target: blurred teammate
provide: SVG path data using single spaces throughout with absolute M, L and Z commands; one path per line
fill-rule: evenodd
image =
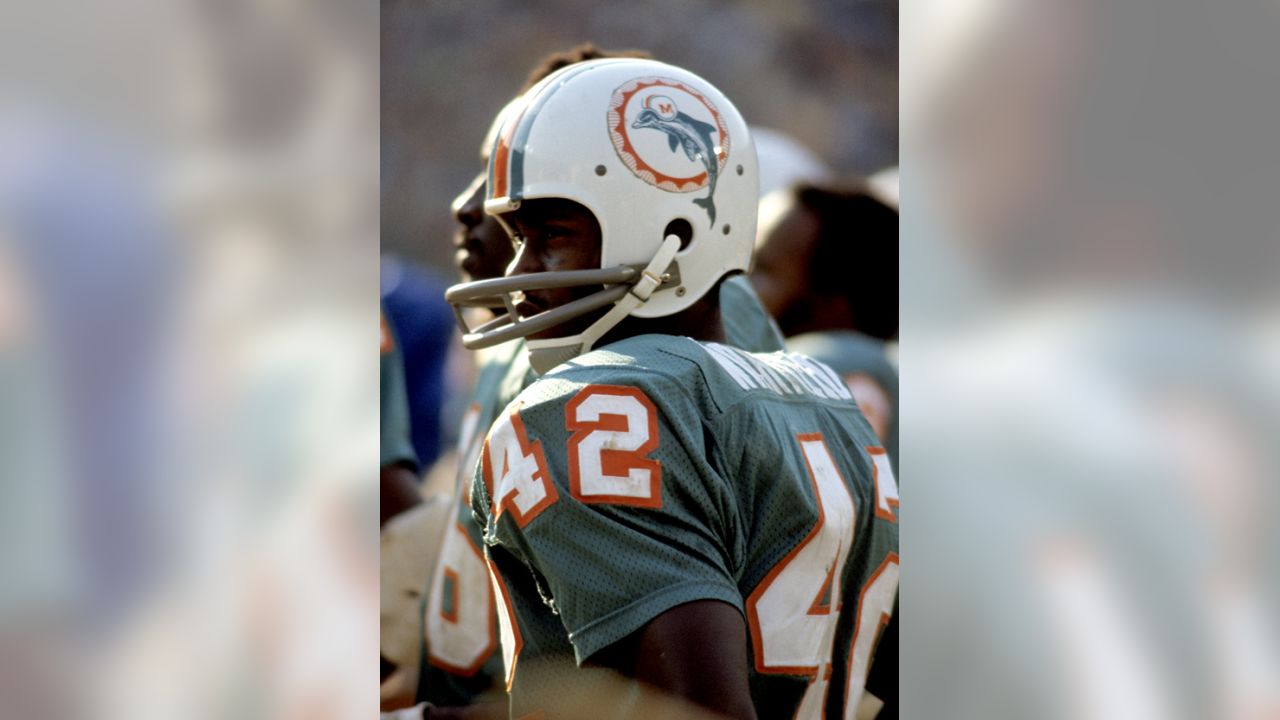
M 852 329 L 884 341 L 897 335 L 897 211 L 873 195 L 866 187 L 803 184 L 765 198 L 758 245 L 751 279 L 767 309 L 777 319 L 784 336 L 836 329 Z
M 839 372 L 896 463 L 898 379 L 885 344 L 897 335 L 898 212 L 869 187 L 801 184 L 771 195 L 763 201 L 761 229 L 751 279 L 767 308 L 778 321 L 790 349 L 815 357 Z
M 731 717 L 836 716 L 857 705 L 882 622 L 891 609 L 897 577 L 896 490 L 886 456 L 842 383 L 829 369 L 796 355 L 753 355 L 723 346 L 719 287 L 726 275 L 746 271 L 755 234 L 756 157 L 747 128 L 730 102 L 704 80 L 678 68 L 644 60 L 602 60 L 566 68 L 529 91 L 507 111 L 491 157 L 485 211 L 501 216 L 519 249 L 508 279 L 451 288 L 455 304 L 509 307 L 515 313 L 465 335 L 473 348 L 524 335 L 532 367 L 543 376 L 505 409 L 487 435 L 472 492 L 473 509 L 485 522 L 486 559 L 500 598 L 501 637 L 512 716 L 583 716 L 577 704 L 613 671 Z M 648 716 L 637 691 L 592 706 L 586 716 Z

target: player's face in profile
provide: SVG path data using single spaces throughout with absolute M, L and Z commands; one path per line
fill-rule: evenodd
M 750 279 L 765 308 L 775 318 L 779 317 L 803 297 L 808 283 L 807 270 L 818 233 L 817 220 L 793 199 L 789 192 L 780 192 L 766 198 L 760 232 Z
M 454 236 L 455 254 L 455 263 L 464 275 L 464 281 L 479 280 L 501 277 L 512 258 L 512 245 L 505 231 L 497 221 L 483 212 L 485 193 L 485 173 L 481 171 L 466 189 L 455 198 L 451 206 L 455 218 L 460 225 Z
M 581 204 L 561 199 L 524 200 L 519 209 L 504 216 L 512 234 L 511 242 L 515 249 L 515 256 L 507 272 L 508 276 L 554 271 L 567 271 L 599 268 L 601 260 L 601 230 L 594 214 Z M 516 308 L 521 316 L 526 318 L 545 310 L 561 306 L 601 290 L 601 285 L 527 291 Z M 603 309 L 529 337 L 534 339 L 560 337 L 581 332 L 607 310 Z

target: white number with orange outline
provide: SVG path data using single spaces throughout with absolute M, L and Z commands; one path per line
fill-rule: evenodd
M 874 648 L 881 631 L 890 619 L 899 581 L 899 555 L 891 552 L 865 585 L 860 594 L 854 635 L 850 645 L 849 658 L 850 670 L 845 692 L 844 718 L 853 720 L 862 696 Z
M 795 716 L 802 719 L 823 717 L 832 673 L 833 648 L 842 600 L 840 579 L 853 542 L 856 520 L 854 501 L 820 433 L 797 435 L 819 506 L 819 518 L 810 533 L 768 573 L 747 600 L 747 615 L 755 653 L 754 662 L 759 673 L 801 675 L 811 680 Z M 845 685 L 845 718 L 854 718 L 872 649 L 893 605 L 898 579 L 898 555 L 892 554 L 865 585 L 860 594 L 857 619 L 849 655 L 850 672 Z M 896 523 L 897 493 L 891 470 L 871 452 L 877 478 L 877 516 L 883 510 Z
M 849 675 L 845 687 L 844 718 L 854 720 L 863 693 L 872 657 L 879 635 L 890 620 L 899 582 L 900 566 L 898 553 L 890 553 L 864 584 L 859 596 L 854 634 L 849 649 Z M 877 505 L 875 513 L 876 518 L 897 523 L 897 509 L 900 505 L 898 488 L 886 450 L 881 447 L 866 447 L 871 458 Z
M 523 645 L 523 638 L 516 619 L 513 605 L 508 588 L 491 560 L 485 558 L 494 597 L 500 599 L 498 606 L 498 625 L 505 672 L 505 687 L 509 693 L 512 688 L 515 671 Z
M 509 511 L 518 526 L 522 527 L 559 499 L 550 475 L 540 441 L 530 441 L 517 406 L 498 418 L 490 430 L 481 453 L 482 478 L 489 493 L 491 509 L 496 518 Z
M 899 493 L 887 451 L 882 447 L 866 447 L 873 462 L 873 474 L 876 491 L 877 504 L 876 517 L 892 522 L 897 523 L 896 511 L 900 504 Z
M 520 414 L 518 404 L 514 404 L 496 420 L 485 441 L 480 456 L 481 477 L 489 494 L 491 512 L 496 519 L 508 512 L 521 529 L 558 500 L 558 495 L 544 456 L 541 442 L 530 439 Z M 507 587 L 491 560 L 484 558 L 497 611 L 498 634 L 503 654 L 507 687 L 510 691 L 523 641 Z
M 797 435 L 819 506 L 819 518 L 808 535 L 772 569 L 747 600 L 747 614 L 755 652 L 755 664 L 758 672 L 809 676 L 810 685 L 796 714 L 796 718 L 818 718 L 822 712 L 831 675 L 831 661 L 840 604 L 840 578 L 853 541 L 856 518 L 854 502 L 820 434 Z
M 566 406 L 566 428 L 574 433 L 568 441 L 569 482 L 571 494 L 581 502 L 620 504 L 654 508 L 661 507 L 661 464 L 647 456 L 658 447 L 659 440 L 656 409 L 648 397 L 636 387 L 591 385 L 581 390 Z
M 486 565 L 482 554 L 461 525 L 454 521 L 447 530 L 434 576 L 425 619 L 429 662 L 458 675 L 472 676 L 481 668 L 496 646 L 497 639 L 493 627 L 494 602 Z

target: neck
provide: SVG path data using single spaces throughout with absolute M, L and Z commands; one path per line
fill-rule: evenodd
M 630 317 L 621 323 L 603 337 L 595 346 L 599 347 L 631 337 L 646 334 L 660 334 L 689 337 L 696 340 L 714 342 L 725 342 L 725 337 L 721 320 L 717 289 L 713 289 L 702 299 L 686 310 L 674 315 L 655 318 L 642 318 Z

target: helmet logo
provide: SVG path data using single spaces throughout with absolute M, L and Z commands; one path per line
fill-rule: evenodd
M 611 140 L 622 162 L 640 179 L 667 192 L 689 193 L 708 188 L 708 194 L 691 201 L 708 212 L 710 224 L 714 225 L 716 213 L 714 198 L 718 177 L 725 166 L 730 148 L 730 139 L 720 112 L 706 97 L 688 85 L 668 78 L 648 77 L 631 80 L 615 90 L 611 98 L 607 118 Z

